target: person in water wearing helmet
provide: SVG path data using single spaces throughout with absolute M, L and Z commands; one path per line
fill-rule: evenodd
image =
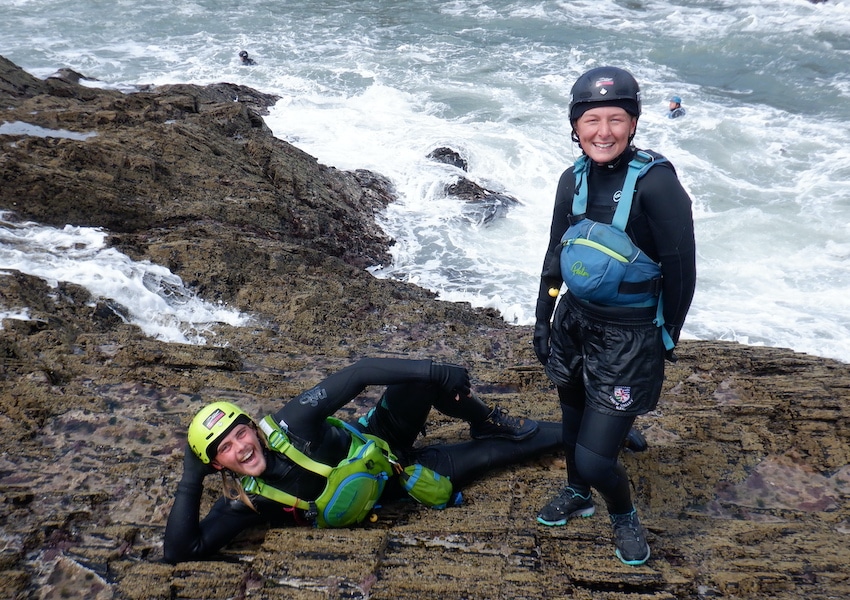
M 252 66 L 256 64 L 254 59 L 250 58 L 248 52 L 244 50 L 239 52 L 239 56 L 242 64 L 246 66 Z
M 682 101 L 681 97 L 675 95 L 669 98 L 668 112 L 667 117 L 673 119 L 686 115 L 686 110 L 681 105 Z
M 401 470 L 408 464 L 433 470 L 435 479 L 449 478 L 451 495 L 443 504 L 458 504 L 458 490 L 490 469 L 514 464 L 562 447 L 561 425 L 510 416 L 505 410 L 487 405 L 473 393 L 466 367 L 423 360 L 365 358 L 331 375 L 285 404 L 258 424 L 238 406 L 224 400 L 202 407 L 189 426 L 182 475 L 165 532 L 164 559 L 171 563 L 210 557 L 246 528 L 262 524 L 335 526 L 315 514 L 314 502 L 330 485 L 331 479 L 305 468 L 302 456 L 322 464 L 336 466 L 361 444 L 363 435 L 375 437 L 391 454 L 391 462 L 381 476 L 389 480 L 376 494 L 382 503 L 404 495 L 403 485 L 412 482 Z M 432 407 L 444 414 L 469 422 L 471 439 L 461 443 L 414 447 Z M 348 425 L 328 418 L 371 385 L 387 386 L 381 398 L 367 415 Z M 231 482 L 203 520 L 199 519 L 204 477 L 217 471 L 234 474 L 241 479 L 222 478 Z M 307 507 L 292 501 L 307 498 Z M 298 449 L 293 456 L 288 446 Z M 368 517 L 359 514 L 354 521 Z
M 573 85 L 569 110 L 572 140 L 581 147 L 582 157 L 562 174 L 558 183 L 548 245 L 543 265 L 537 302 L 533 344 L 536 355 L 556 387 L 561 409 L 567 470 L 566 486 L 539 511 L 537 522 L 549 526 L 565 525 L 572 517 L 590 517 L 596 510 L 590 489 L 594 488 L 605 503 L 612 522 L 617 556 L 625 564 L 641 565 L 650 557 L 650 549 L 631 496 L 629 478 L 617 455 L 637 416 L 655 409 L 663 383 L 665 358 L 676 360 L 672 348 L 678 338 L 694 293 L 696 276 L 694 230 L 690 198 L 681 185 L 672 166 L 659 155 L 636 149 L 632 144 L 641 110 L 640 88 L 633 76 L 621 68 L 599 67 L 582 74 Z M 565 276 L 561 263 L 562 238 L 570 226 L 584 219 L 611 224 L 632 162 L 636 159 L 656 163 L 637 181 L 625 231 L 633 244 L 660 266 L 661 278 L 650 282 L 661 290 L 661 312 L 658 297 L 640 307 L 608 304 L 584 300 L 569 289 L 556 301 Z M 574 215 L 574 199 L 586 195 L 586 208 Z M 659 327 L 659 313 L 663 313 L 663 327 Z

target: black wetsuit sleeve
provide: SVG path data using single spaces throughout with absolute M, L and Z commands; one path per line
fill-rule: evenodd
M 543 263 L 535 317 L 539 321 L 549 319 L 554 308 L 556 300 L 547 293 L 552 288 L 560 289 L 563 282 L 560 267 L 560 241 L 569 226 L 568 217 L 571 211 L 575 185 L 574 180 L 573 167 L 562 173 L 558 184 L 549 235 L 549 240 Z
M 208 558 L 217 552 L 245 529 L 265 522 L 264 518 L 239 501 L 230 501 L 222 497 L 215 503 L 206 517 L 199 522 L 200 505 L 203 488 L 203 482 L 191 480 L 182 480 L 178 485 L 175 501 L 168 519 L 164 541 L 164 561 L 174 564 L 180 562 Z
M 662 267 L 664 315 L 665 323 L 676 342 L 695 293 L 696 275 L 696 251 L 691 199 L 679 181 L 674 170 L 663 165 L 649 170 L 639 182 L 637 203 L 646 218 L 644 232 L 638 223 L 632 233 L 638 246 L 645 250 Z M 640 239 L 648 234 L 652 240 Z

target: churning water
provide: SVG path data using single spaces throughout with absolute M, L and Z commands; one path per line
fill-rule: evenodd
M 121 90 L 139 84 L 234 82 L 282 96 L 266 120 L 276 134 L 334 167 L 372 169 L 391 177 L 402 196 L 382 217 L 383 226 L 397 241 L 392 264 L 375 269 L 376 276 L 402 278 L 439 292 L 442 299 L 498 308 L 510 323 L 531 324 L 557 179 L 578 155 L 566 119 L 569 88 L 579 73 L 609 63 L 629 69 L 642 85 L 644 105 L 635 143 L 667 155 L 693 199 L 698 249 L 698 285 L 683 336 L 779 346 L 850 362 L 850 115 L 850 4 L 845 0 L 814 4 L 804 0 L 580 0 L 396 1 L 162 0 L 5 0 L 0 27 L 0 54 L 40 77 L 66 66 Z M 428 160 L 425 155 L 440 145 L 456 149 L 469 161 L 468 177 L 489 188 L 515 196 L 523 203 L 504 218 L 486 225 L 470 223 L 442 191 L 461 171 Z M 665 118 L 667 97 L 680 94 L 689 113 L 676 121 Z M 257 62 L 243 67 L 237 55 L 244 48 Z

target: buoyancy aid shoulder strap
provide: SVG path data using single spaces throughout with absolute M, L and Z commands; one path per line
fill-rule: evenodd
M 267 438 L 270 448 L 275 451 L 284 454 L 288 458 L 303 468 L 327 478 L 333 469 L 333 467 L 314 460 L 299 450 L 292 444 L 287 435 L 276 422 L 272 415 L 268 415 L 260 421 L 259 426 Z
M 268 445 L 273 450 L 282 454 L 303 468 L 327 478 L 334 468 L 314 460 L 303 453 L 292 444 L 287 434 L 271 415 L 267 415 L 259 423 L 260 430 L 265 434 Z M 261 477 L 244 476 L 241 480 L 242 487 L 246 492 L 262 496 L 284 505 L 298 508 L 304 510 L 309 510 L 313 507 L 310 502 L 299 498 L 287 492 L 266 484 Z
M 612 221 L 613 226 L 625 232 L 637 182 L 653 166 L 667 162 L 666 158 L 659 154 L 638 150 L 629 164 L 629 168 L 621 192 L 621 196 Z M 664 324 L 663 309 L 663 294 L 659 294 L 656 316 L 653 323 L 661 329 L 663 343 L 667 350 L 672 350 L 675 345 Z
M 660 155 L 651 154 L 642 150 L 637 151 L 629 164 L 629 168 L 622 188 L 619 202 L 612 221 L 612 225 L 621 231 L 625 231 L 634 195 L 637 182 L 649 169 L 655 165 L 666 161 L 666 158 Z
M 271 449 L 281 453 L 303 468 L 327 478 L 335 467 L 314 460 L 296 448 L 291 442 L 287 434 L 274 419 L 272 415 L 267 415 L 258 425 L 265 435 Z M 352 447 L 358 447 L 372 441 L 383 451 L 391 463 L 395 463 L 397 459 L 386 441 L 376 436 L 364 434 L 352 425 L 334 417 L 327 417 L 327 422 L 334 426 L 345 430 L 352 438 Z
M 621 192 L 621 196 L 611 225 L 624 232 L 628 219 L 637 182 L 652 166 L 668 161 L 662 155 L 652 152 L 641 150 L 637 150 L 629 164 L 629 168 Z M 574 162 L 575 190 L 571 213 L 576 216 L 584 214 L 587 210 L 588 190 L 588 179 L 590 167 L 590 161 L 587 155 L 583 155 Z
M 571 213 L 576 216 L 580 215 L 584 215 L 587 209 L 588 191 L 587 182 L 589 171 L 589 157 L 584 154 L 576 160 L 573 167 L 575 179 L 575 194 L 573 200 Z
M 273 450 L 286 455 L 309 470 L 314 470 L 300 462 L 296 456 L 322 467 L 321 463 L 317 463 L 293 447 L 288 437 L 270 414 L 259 422 L 259 428 L 265 435 L 269 447 Z M 267 485 L 262 478 L 246 475 L 239 480 L 245 492 L 262 496 L 281 504 L 307 510 L 311 508 L 310 503 L 282 490 Z
M 306 511 L 312 509 L 312 504 L 289 493 L 266 484 L 262 478 L 249 476 L 242 476 L 241 481 L 242 486 L 246 493 L 259 495 L 284 505 L 301 509 Z

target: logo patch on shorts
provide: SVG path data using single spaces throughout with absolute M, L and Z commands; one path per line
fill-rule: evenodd
M 624 410 L 632 404 L 633 400 L 630 386 L 614 386 L 613 391 L 613 395 L 610 399 L 615 408 L 619 410 Z

